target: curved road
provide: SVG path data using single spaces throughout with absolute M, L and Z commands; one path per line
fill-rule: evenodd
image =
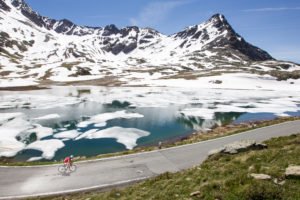
M 63 176 L 57 172 L 58 165 L 44 166 L 20 167 L 10 167 L 0 166 L 0 199 L 10 199 L 34 197 L 74 192 L 93 189 L 105 189 L 124 185 L 147 179 L 168 171 L 173 172 L 186 169 L 202 163 L 207 157 L 209 151 L 239 140 L 250 139 L 255 140 L 260 142 L 273 137 L 286 136 L 293 134 L 300 133 L 300 120 L 289 122 L 253 130 L 225 137 L 187 145 L 165 149 L 129 155 L 89 161 L 77 162 L 78 168 L 76 172 Z

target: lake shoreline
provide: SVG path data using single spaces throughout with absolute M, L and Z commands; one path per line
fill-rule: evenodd
M 74 162 L 78 161 L 98 159 L 102 158 L 125 155 L 142 152 L 156 150 L 162 148 L 167 148 L 175 146 L 178 146 L 186 144 L 194 143 L 206 140 L 213 139 L 230 135 L 235 134 L 249 130 L 263 127 L 281 123 L 291 121 L 299 120 L 300 119 L 299 115 L 298 117 L 292 116 L 294 117 L 278 117 L 272 120 L 264 120 L 246 123 L 234 124 L 229 123 L 214 127 L 210 130 L 206 131 L 198 131 L 182 136 L 180 136 L 167 140 L 161 142 L 161 145 L 158 143 L 152 145 L 142 146 L 129 150 L 112 153 L 102 154 L 95 156 L 88 157 L 84 156 L 78 157 L 80 156 L 74 158 Z M 62 161 L 47 161 L 29 162 L 23 161 L 25 162 L 14 162 L 12 158 L 1 157 L 0 160 L 0 165 L 22 166 L 33 165 L 37 165 L 56 164 Z

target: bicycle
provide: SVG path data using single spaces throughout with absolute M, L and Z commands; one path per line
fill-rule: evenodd
M 59 166 L 58 169 L 59 172 L 61 173 L 70 172 L 68 173 L 75 172 L 77 168 L 77 165 L 74 164 L 68 165 L 67 166 L 64 162 L 64 164 Z

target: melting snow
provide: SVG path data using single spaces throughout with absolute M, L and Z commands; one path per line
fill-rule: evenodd
M 73 139 L 77 137 L 80 133 L 78 131 L 74 130 L 69 130 L 71 131 L 66 131 L 58 133 L 54 135 L 54 138 L 60 138 L 69 139 Z
M 53 158 L 55 156 L 55 152 L 59 149 L 65 146 L 63 142 L 60 140 L 54 139 L 50 139 L 52 140 L 47 140 L 37 141 L 30 144 L 25 148 L 28 149 L 32 149 L 42 151 L 42 157 L 49 160 Z
M 29 129 L 30 132 L 35 132 L 37 137 L 37 139 L 41 139 L 52 135 L 53 134 L 53 130 L 52 128 L 44 127 L 38 124 L 35 124 L 36 127 L 33 129 Z
M 37 120 L 44 120 L 55 119 L 60 118 L 60 115 L 56 114 L 51 114 L 43 116 L 35 118 L 33 119 Z
M 126 112 L 124 109 L 123 111 L 119 111 L 112 113 L 106 113 L 93 116 L 88 120 L 81 122 L 78 125 L 77 123 L 77 127 L 82 127 L 80 128 L 86 127 L 91 124 L 95 124 L 96 127 L 101 127 L 106 126 L 106 122 L 113 119 L 122 118 L 128 119 L 131 118 L 140 118 L 144 117 L 143 115 L 136 113 L 126 113 Z
M 100 131 L 91 130 L 83 134 L 78 138 L 77 139 L 85 138 L 89 139 L 104 138 L 116 138 L 117 142 L 121 143 L 125 145 L 127 149 L 132 149 L 137 145 L 136 142 L 140 137 L 144 137 L 150 135 L 150 133 L 149 132 L 133 128 L 112 127 L 111 127 Z

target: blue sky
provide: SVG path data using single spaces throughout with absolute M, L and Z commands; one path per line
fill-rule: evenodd
M 216 13 L 220 13 L 224 15 L 235 30 L 250 43 L 267 51 L 277 59 L 288 60 L 300 63 L 300 0 L 198 0 L 165 0 L 161 1 L 155 0 L 65 0 L 25 0 L 33 9 L 42 15 L 57 19 L 68 19 L 76 24 L 81 25 L 103 27 L 109 24 L 114 24 L 119 28 L 135 25 L 142 27 L 151 27 L 166 35 L 172 34 L 180 31 L 188 26 L 202 23 Z

